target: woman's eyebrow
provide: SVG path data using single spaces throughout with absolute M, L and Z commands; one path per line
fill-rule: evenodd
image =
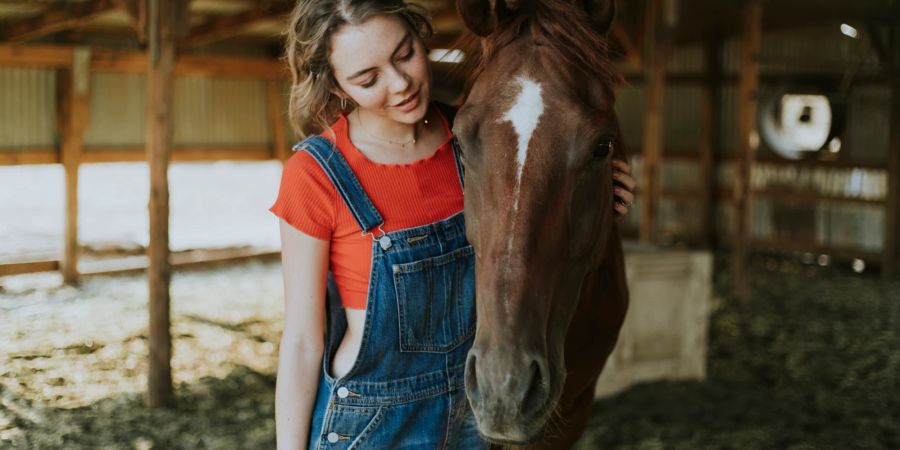
M 396 46 L 393 52 L 392 51 L 392 56 L 396 54 L 408 41 L 412 39 L 412 35 L 408 32 L 406 34 Z M 363 75 L 377 68 L 371 67 L 356 72 L 345 79 L 349 81 L 353 79 Z

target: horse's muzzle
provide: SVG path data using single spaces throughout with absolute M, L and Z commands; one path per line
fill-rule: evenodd
M 525 352 L 500 350 L 491 352 L 484 351 L 476 345 L 469 353 L 465 370 L 467 395 L 474 412 L 480 433 L 487 439 L 495 443 L 510 444 L 529 444 L 541 439 L 550 414 L 550 380 L 546 358 Z

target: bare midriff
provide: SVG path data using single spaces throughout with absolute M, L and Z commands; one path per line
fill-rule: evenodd
M 333 359 L 330 369 L 332 376 L 336 379 L 343 377 L 352 367 L 357 357 L 360 347 L 363 335 L 366 312 L 364 309 L 353 309 L 347 308 L 343 310 L 346 312 L 348 325 L 346 333 L 343 338 Z

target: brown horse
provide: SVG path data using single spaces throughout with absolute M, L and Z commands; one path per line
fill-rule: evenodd
M 477 332 L 466 366 L 466 390 L 482 435 L 492 442 L 502 444 L 532 444 L 540 448 L 569 448 L 582 433 L 591 409 L 595 383 L 617 339 L 628 303 L 622 248 L 613 212 L 611 157 L 625 158 L 617 144 L 618 127 L 613 110 L 613 88 L 620 80 L 608 59 L 605 35 L 614 14 L 613 0 L 456 0 L 466 26 L 479 37 L 480 57 L 473 72 L 466 100 L 457 115 L 453 130 L 461 146 L 465 170 L 465 208 L 467 235 L 476 252 Z

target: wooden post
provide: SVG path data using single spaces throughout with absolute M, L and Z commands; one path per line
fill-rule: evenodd
M 664 101 L 666 66 L 671 50 L 677 0 L 649 0 L 645 14 L 647 39 L 646 56 L 646 80 L 645 87 L 646 103 L 643 148 L 642 182 L 640 190 L 642 209 L 640 229 L 640 240 L 647 242 L 656 241 L 657 221 L 657 212 L 660 195 L 660 164 L 664 139 Z
M 59 81 L 60 97 L 58 118 L 61 138 L 61 160 L 64 166 L 65 186 L 65 215 L 64 248 L 60 269 L 65 283 L 74 284 L 79 283 L 78 260 L 78 174 L 83 152 L 83 136 L 89 121 L 90 53 L 89 48 L 79 47 L 74 50 L 71 68 L 59 72 Z
M 282 108 L 283 103 L 281 97 L 281 84 L 280 80 L 268 80 L 267 85 L 269 117 L 272 125 L 273 139 L 273 150 L 272 157 L 283 162 L 287 160 L 291 155 L 291 151 L 288 147 L 285 124 L 285 113 Z
M 735 183 L 734 188 L 735 228 L 732 265 L 735 294 L 745 303 L 749 301 L 749 286 L 747 278 L 747 263 L 749 248 L 752 199 L 750 182 L 755 150 L 758 145 L 757 122 L 757 91 L 759 79 L 759 67 L 758 58 L 761 46 L 761 32 L 762 6 L 760 0 L 745 0 L 742 13 L 743 19 L 741 45 L 741 73 L 739 79 L 738 118 L 738 151 L 735 161 Z
M 722 40 L 721 35 L 718 31 L 714 31 L 709 34 L 705 44 L 706 79 L 704 84 L 702 102 L 700 140 L 700 156 L 702 184 L 707 191 L 701 200 L 701 217 L 703 217 L 701 236 L 707 245 L 713 248 L 717 246 L 717 210 L 719 186 L 716 175 L 719 161 L 719 126 L 721 98 L 720 94 L 722 75 Z
M 898 267 L 900 263 L 900 21 L 895 21 L 890 31 L 890 56 L 888 61 L 884 61 L 891 84 L 891 116 L 890 121 L 892 125 L 888 153 L 888 185 L 885 214 L 885 233 L 882 274 L 884 278 L 892 278 L 896 276 Z
M 172 107 L 174 90 L 174 72 L 177 55 L 176 42 L 183 37 L 187 21 L 187 2 L 176 0 L 149 0 L 148 16 L 149 52 L 150 57 L 147 80 L 148 90 L 148 108 L 146 133 L 147 157 L 150 167 L 150 189 L 149 208 L 150 242 L 148 250 L 149 266 L 147 272 L 149 288 L 149 351 L 148 406 L 153 407 L 169 406 L 174 402 L 170 362 L 171 356 L 170 320 L 169 313 L 170 298 L 169 291 L 171 276 L 168 224 L 169 214 L 168 169 L 172 145 L 173 129 Z

